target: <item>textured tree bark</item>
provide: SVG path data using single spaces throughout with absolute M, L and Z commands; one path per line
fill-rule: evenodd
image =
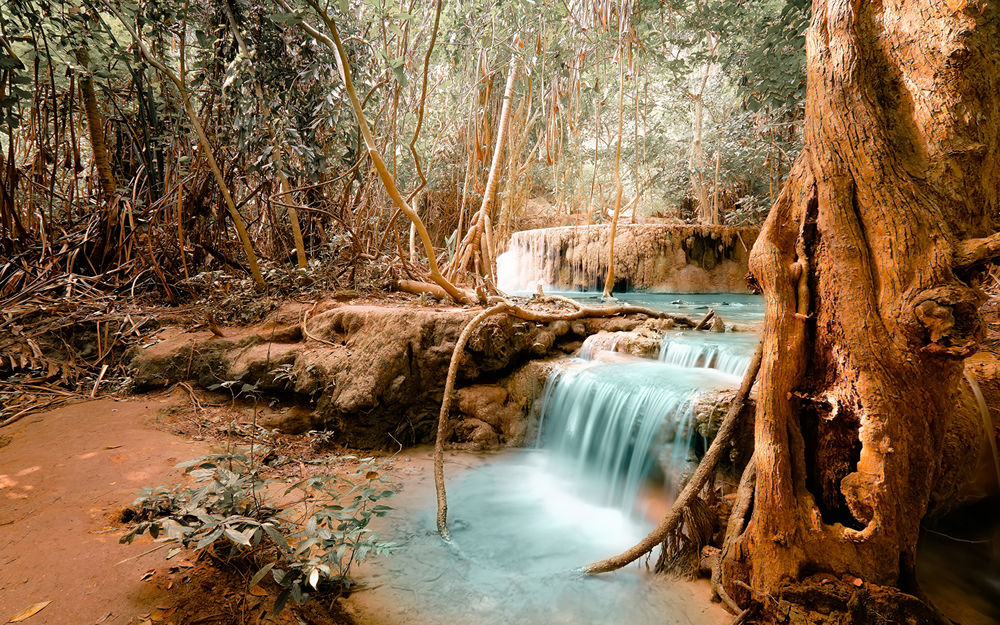
M 1000 9 L 996 0 L 888 0 L 815 0 L 807 39 L 808 71 L 805 146 L 753 249 L 750 269 L 766 295 L 764 346 L 755 429 L 756 480 L 751 508 L 721 566 L 724 589 L 742 605 L 775 596 L 814 575 L 919 594 L 914 570 L 917 535 L 939 471 L 944 434 L 960 391 L 964 358 L 975 351 L 983 329 L 977 309 L 983 300 L 975 284 L 978 263 L 998 254 L 992 237 L 1000 210 L 1000 37 Z M 862 622 L 864 617 L 853 613 L 848 622 Z

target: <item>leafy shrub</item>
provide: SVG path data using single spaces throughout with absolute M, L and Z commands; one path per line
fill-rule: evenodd
M 377 502 L 396 494 L 380 475 L 383 463 L 371 458 L 360 459 L 351 478 L 326 473 L 302 480 L 284 489 L 284 498 L 296 494 L 284 511 L 273 499 L 280 488 L 275 480 L 264 480 L 244 453 L 205 456 L 179 465 L 195 480 L 196 487 L 145 488 L 134 504 L 137 522 L 120 540 L 124 544 L 147 532 L 156 540 L 177 543 L 168 553 L 168 560 L 185 548 L 208 552 L 221 562 L 240 567 L 252 566 L 257 569 L 249 585 L 254 586 L 269 573 L 282 589 L 275 602 L 274 613 L 280 612 L 289 599 L 302 604 L 313 595 L 345 592 L 353 585 L 349 575 L 352 565 L 371 555 L 381 555 L 393 550 L 394 544 L 381 541 L 368 527 L 372 518 L 385 516 L 392 508 Z

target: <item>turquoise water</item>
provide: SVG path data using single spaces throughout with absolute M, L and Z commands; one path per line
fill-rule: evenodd
M 656 462 L 667 475 L 667 485 L 652 488 L 674 490 L 669 474 L 679 475 L 690 462 L 694 404 L 700 394 L 736 387 L 740 380 L 732 366 L 727 371 L 712 367 L 721 360 L 697 359 L 674 363 L 615 354 L 611 360 L 597 353 L 592 361 L 575 360 L 549 378 L 543 402 L 539 447 L 468 460 L 472 467 L 460 472 L 453 463 L 447 469 L 452 542 L 447 544 L 436 535 L 432 494 L 426 472 L 421 493 L 404 493 L 387 537 L 402 544 L 400 550 L 373 565 L 364 582 L 375 587 L 357 599 L 379 607 L 379 617 L 365 621 L 387 624 L 617 624 L 642 625 L 719 623 L 728 619 L 722 608 L 708 603 L 708 589 L 693 590 L 690 585 L 645 574 L 641 564 L 608 576 L 582 577 L 577 569 L 626 549 L 646 535 L 662 511 L 646 513 L 639 500 L 670 501 L 670 492 L 651 492 L 646 477 Z M 697 318 L 713 307 L 728 322 L 756 324 L 762 315 L 761 298 L 747 295 L 684 295 L 628 293 L 625 301 Z M 756 334 L 671 331 L 663 339 L 674 349 L 718 352 L 723 342 L 731 356 L 754 348 Z M 573 293 L 574 297 L 593 304 L 598 295 Z
M 759 295 L 743 294 L 684 294 L 633 292 L 615 294 L 615 299 L 622 302 L 648 307 L 655 310 L 683 315 L 699 320 L 712 308 L 727 322 L 758 324 L 763 320 L 764 308 L 763 297 Z M 597 292 L 546 292 L 550 295 L 562 295 L 592 305 L 601 303 L 601 294 Z

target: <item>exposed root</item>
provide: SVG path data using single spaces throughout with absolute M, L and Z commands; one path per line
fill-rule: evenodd
M 739 389 L 716 436 L 692 477 L 670 510 L 653 531 L 637 544 L 620 554 L 592 564 L 585 569 L 585 573 L 592 575 L 612 571 L 623 567 L 652 551 L 656 546 L 664 542 L 683 519 L 685 511 L 692 503 L 714 472 L 717 464 L 735 433 L 739 415 L 753 385 L 760 367 L 763 343 L 759 343 L 753 358 Z
M 442 538 L 446 540 L 450 540 L 450 532 L 447 525 L 447 504 L 443 468 L 443 462 L 444 440 L 447 434 L 448 417 L 453 401 L 455 383 L 459 361 L 472 332 L 480 326 L 490 316 L 503 312 L 511 306 L 505 302 L 493 306 L 481 312 L 470 320 L 461 333 L 455 345 L 449 366 L 441 409 L 439 416 L 435 445 L 434 462 L 434 474 L 437 503 L 437 529 Z
M 729 552 L 743 533 L 752 506 L 754 490 L 756 482 L 756 459 L 752 456 L 741 478 L 736 497 L 728 520 L 725 539 L 715 567 L 712 572 L 711 583 L 713 592 L 731 612 L 735 614 L 740 613 L 740 608 L 726 591 L 723 576 L 723 565 Z
M 693 579 L 697 577 L 700 566 L 701 552 L 703 547 L 708 544 L 715 530 L 716 518 L 707 502 L 696 496 L 682 512 L 682 521 L 669 533 L 662 543 L 660 554 L 653 571 L 659 573 L 667 571 L 680 576 Z
M 955 268 L 963 269 L 992 260 L 1000 256 L 1000 233 L 996 233 L 991 236 L 960 241 L 955 247 L 954 264 Z
M 302 335 L 305 340 L 312 340 L 331 346 L 336 347 L 337 345 L 321 337 L 310 334 L 308 330 L 308 321 L 310 316 L 318 306 L 319 302 L 316 302 L 309 310 L 304 312 L 300 326 Z
M 731 623 L 731 625 L 741 625 L 746 622 L 748 615 L 749 617 L 750 610 L 746 609 L 739 612 L 736 616 Z

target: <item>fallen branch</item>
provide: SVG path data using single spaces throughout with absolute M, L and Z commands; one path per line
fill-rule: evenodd
M 694 328 L 696 330 L 703 330 L 712 319 L 715 315 L 714 309 L 710 309 L 706 314 L 701 320 Z
M 650 552 L 657 545 L 662 543 L 677 526 L 685 510 L 714 473 L 717 464 L 736 431 L 739 416 L 759 371 L 764 344 L 760 342 L 740 387 L 716 436 L 692 477 L 683 490 L 670 510 L 653 531 L 637 544 L 620 554 L 592 564 L 585 568 L 585 573 L 590 575 L 608 572 L 624 567 Z
M 402 279 L 395 281 L 394 286 L 397 290 L 417 295 L 427 295 L 441 300 L 450 299 L 451 295 L 442 287 L 433 283 L 412 280 Z M 475 301 L 477 297 L 474 293 L 466 289 L 462 289 L 470 301 Z

